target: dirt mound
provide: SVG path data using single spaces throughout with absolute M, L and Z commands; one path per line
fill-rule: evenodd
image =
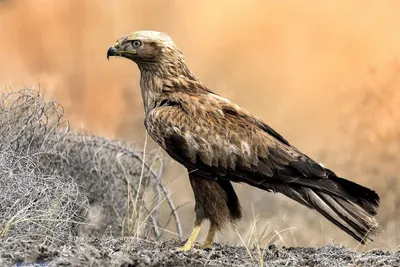
M 300 248 L 280 248 L 272 245 L 261 251 L 254 249 L 248 250 L 244 247 L 238 247 L 220 244 L 215 244 L 214 249 L 206 251 L 195 249 L 189 252 L 176 252 L 175 248 L 182 244 L 175 241 L 161 242 L 157 243 L 152 241 L 115 238 L 117 239 L 95 239 L 87 240 L 79 239 L 71 246 L 56 247 L 40 246 L 22 251 L 14 252 L 11 247 L 4 247 L 0 249 L 1 257 L 16 265 L 29 263 L 44 266 L 126 266 L 247 266 L 320 266 L 333 267 L 356 266 L 400 266 L 400 252 L 392 253 L 388 251 L 374 250 L 362 253 L 357 253 L 341 246 L 329 245 L 322 247 Z M 4 265 L 0 259 L 0 265 Z

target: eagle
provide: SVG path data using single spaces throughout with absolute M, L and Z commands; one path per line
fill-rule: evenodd
M 107 50 L 107 59 L 112 56 L 126 58 L 136 63 L 140 71 L 140 85 L 145 114 L 144 123 L 148 133 L 156 143 L 164 149 L 168 155 L 187 169 L 195 200 L 195 226 L 189 238 L 179 250 L 187 251 L 193 248 L 202 224 L 206 220 L 210 220 L 210 227 L 205 241 L 201 248 L 212 248 L 215 234 L 228 223 L 235 223 L 242 217 L 241 206 L 231 183 L 245 183 L 269 192 L 280 193 L 309 208 L 314 209 L 355 239 L 363 244 L 373 239 L 370 237 L 378 233 L 379 227 L 376 217 L 380 199 L 375 191 L 338 176 L 300 151 L 268 125 L 245 109 L 210 90 L 193 74 L 185 63 L 183 55 L 169 36 L 164 33 L 153 31 L 137 31 L 121 37 Z

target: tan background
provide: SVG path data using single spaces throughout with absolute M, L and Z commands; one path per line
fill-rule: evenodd
M 147 29 L 167 32 L 183 52 L 189 66 L 198 77 L 214 91 L 227 97 L 259 116 L 301 150 L 343 176 L 373 188 L 382 196 L 379 218 L 385 231 L 372 246 L 394 249 L 400 244 L 400 222 L 395 222 L 400 220 L 400 140 L 400 83 L 398 58 L 400 54 L 400 1 L 395 1 L 212 1 L 164 1 L 146 0 L 140 1 L 78 0 L 62 1 L 40 0 L 23 1 L 3 0 L 0 5 L 0 86 L 18 88 L 35 84 L 41 88 L 47 98 L 56 98 L 66 109 L 66 113 L 75 128 L 83 127 L 99 135 L 122 138 L 135 142 L 140 149 L 145 139 L 142 105 L 139 89 L 139 72 L 133 63 L 120 59 L 106 60 L 106 52 L 119 36 L 133 31 Z M 241 185 L 237 186 L 246 217 L 237 228 L 246 244 L 260 236 L 265 224 L 267 236 L 262 238 L 263 244 L 274 238 L 274 231 L 282 231 L 280 241 L 286 245 L 319 245 L 332 241 L 357 248 L 356 243 L 317 214 L 279 196 L 268 194 L 260 190 Z M 178 204 L 190 202 L 179 210 L 187 235 L 193 223 L 193 199 L 184 170 L 166 157 L 167 169 L 164 179 L 173 189 L 173 197 Z M 217 240 L 240 244 L 240 239 L 233 229 L 229 228 Z

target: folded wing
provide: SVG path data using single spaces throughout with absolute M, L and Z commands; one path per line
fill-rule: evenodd
M 186 101 L 182 98 L 178 101 L 172 101 L 168 104 L 160 106 L 150 113 L 146 121 L 146 125 L 150 135 L 166 150 L 168 154 L 190 170 L 195 171 L 206 179 L 225 179 L 235 182 L 242 182 L 269 191 L 279 192 L 310 208 L 314 208 L 335 224 L 359 241 L 364 242 L 369 234 L 377 231 L 377 223 L 373 217 L 379 204 L 379 196 L 373 191 L 360 185 L 339 177 L 293 147 L 279 134 L 260 120 L 252 116 L 246 111 L 224 99 L 211 94 L 205 94 L 198 96 L 192 96 Z M 196 97 L 206 99 L 192 99 Z

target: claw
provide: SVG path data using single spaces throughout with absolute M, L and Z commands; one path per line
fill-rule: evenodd
M 198 226 L 195 226 L 189 238 L 183 247 L 180 247 L 176 248 L 176 251 L 188 251 L 192 248 L 194 247 L 194 243 L 196 240 L 201 228 L 201 225 L 196 225 Z
M 185 243 L 185 245 L 181 247 L 177 247 L 176 250 L 176 251 L 180 251 L 184 252 L 188 251 L 193 247 L 189 246 L 188 247 Z
M 195 247 L 202 250 L 211 250 L 213 248 L 213 244 L 211 243 L 206 242 L 202 245 L 198 246 Z
M 184 246 L 176 248 L 176 251 L 184 251 L 182 252 L 188 251 L 194 247 L 195 247 L 194 244 L 200 231 L 200 229 L 201 225 L 196 225 L 198 226 L 195 226 L 189 238 L 184 245 Z M 212 249 L 213 247 L 213 240 L 217 229 L 215 225 L 211 224 L 206 240 L 203 244 L 204 245 L 196 246 L 197 249 L 207 250 L 208 249 Z

